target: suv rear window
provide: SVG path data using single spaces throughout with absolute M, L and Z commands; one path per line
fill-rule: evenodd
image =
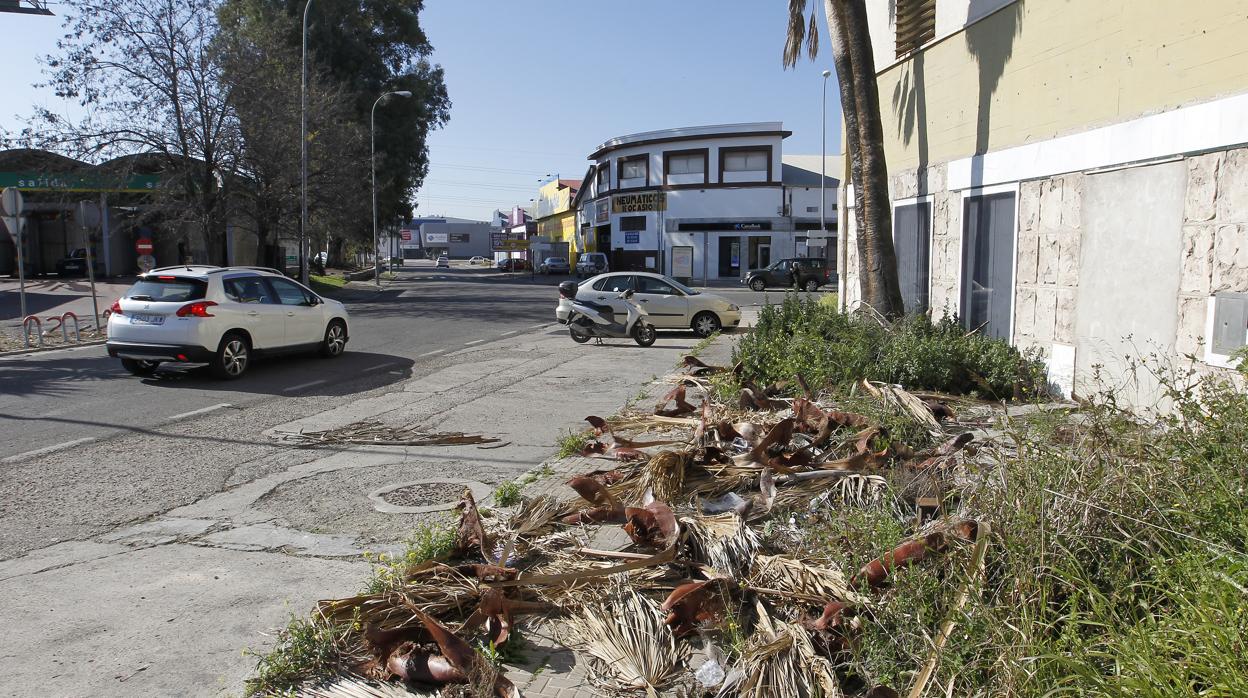
M 159 302 L 183 302 L 204 299 L 206 292 L 207 284 L 204 280 L 171 276 L 150 276 L 140 278 L 126 293 L 125 297 L 129 299 Z

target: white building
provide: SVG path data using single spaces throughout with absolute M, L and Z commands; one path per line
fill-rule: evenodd
M 826 235 L 820 235 L 820 189 L 819 156 L 783 158 L 781 141 L 790 134 L 779 121 L 667 129 L 611 138 L 588 156 L 593 163 L 573 204 L 578 210 L 579 248 L 609 253 L 612 270 L 650 270 L 697 282 L 742 278 L 747 271 L 787 257 L 823 256 L 835 247 L 837 180 L 829 176 L 825 182 Z M 840 166 L 829 163 L 827 173 L 837 172 Z

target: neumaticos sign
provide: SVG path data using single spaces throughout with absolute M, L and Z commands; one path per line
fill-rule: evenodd
M 644 192 L 633 194 L 620 194 L 612 197 L 612 213 L 625 213 L 656 211 L 666 211 L 666 192 Z

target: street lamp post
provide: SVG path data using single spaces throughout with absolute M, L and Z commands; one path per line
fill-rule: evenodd
M 377 215 L 377 203 L 375 161 L 375 111 L 379 103 L 387 97 L 393 95 L 405 98 L 411 98 L 412 92 L 404 90 L 405 91 L 393 91 L 382 94 L 375 101 L 370 112 L 370 157 L 372 212 L 374 251 L 374 267 L 375 285 L 380 289 L 380 282 L 379 245 Z
M 301 129 L 300 133 L 301 149 L 301 221 L 299 247 L 300 281 L 305 284 L 309 284 L 307 221 L 307 167 L 308 155 L 306 129 L 307 48 L 307 30 L 308 12 L 313 0 L 307 0 L 303 13 L 302 26 L 301 83 Z
M 826 195 L 825 191 L 826 181 L 826 99 L 827 81 L 831 74 L 831 70 L 825 70 L 821 72 L 823 77 L 822 102 L 822 117 L 821 121 L 822 129 L 821 164 L 821 176 L 820 191 L 821 195 L 820 210 L 820 235 L 823 239 L 825 244 L 825 259 L 827 255 L 826 248 L 828 239 L 826 233 L 825 209 Z

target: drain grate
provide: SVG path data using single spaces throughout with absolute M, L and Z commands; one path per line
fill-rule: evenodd
M 383 500 L 395 506 L 406 507 L 421 507 L 437 504 L 454 503 L 461 495 L 465 486 L 463 483 L 431 482 L 403 486 L 382 495 Z
M 489 497 L 492 487 L 477 481 L 453 479 L 429 479 L 391 484 L 369 493 L 368 497 L 377 511 L 384 513 L 423 513 L 443 511 L 453 509 L 460 498 L 465 488 L 470 489 L 476 501 L 482 501 Z

